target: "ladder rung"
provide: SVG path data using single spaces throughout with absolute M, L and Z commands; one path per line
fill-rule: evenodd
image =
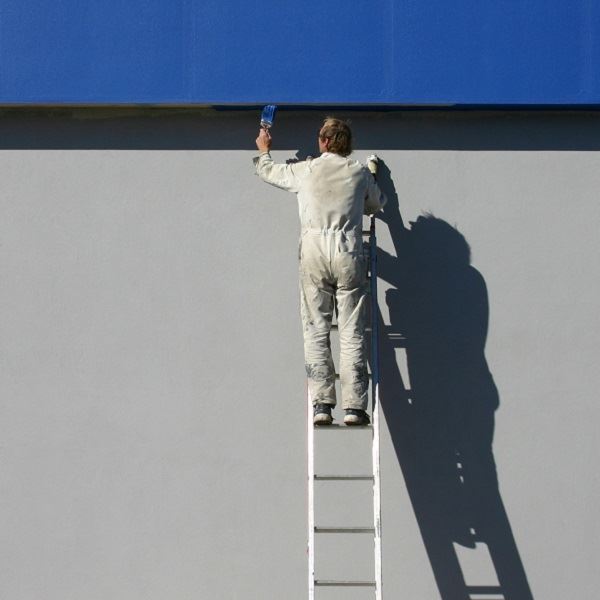
M 406 339 L 406 338 L 405 334 L 401 332 L 396 330 L 393 326 L 383 326 L 380 330 L 381 334 L 389 337 L 390 338 L 401 338 Z
M 374 477 L 371 475 L 315 475 L 314 478 L 315 480 L 324 481 L 373 481 Z
M 362 230 L 362 234 L 365 235 L 370 235 L 371 231 L 369 230 Z
M 340 379 L 340 375 L 339 373 L 335 373 L 335 379 L 338 380 Z M 368 378 L 371 379 L 372 379 L 372 373 L 367 373 Z
M 351 430 L 368 429 L 372 429 L 372 424 L 366 425 L 350 425 L 331 423 L 333 424 L 328 425 L 314 426 L 314 429 L 319 431 L 332 430 Z
M 372 527 L 315 527 L 315 533 L 370 533 L 374 534 L 376 530 Z
M 346 581 L 324 580 L 314 580 L 315 586 L 328 586 L 351 587 L 376 587 L 376 582 L 372 581 Z

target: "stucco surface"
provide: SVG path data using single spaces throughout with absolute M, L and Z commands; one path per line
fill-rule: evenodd
M 294 196 L 264 185 L 251 172 L 257 115 L 247 112 L 112 115 L 5 113 L 0 121 L 0 264 L 1 407 L 0 596 L 14 600 L 182 600 L 190 598 L 301 599 L 306 597 L 305 387 L 297 291 L 297 209 Z M 410 330 L 440 341 L 427 326 L 428 311 L 418 312 L 422 328 L 416 330 L 410 285 L 419 282 L 420 301 L 437 292 L 436 314 L 465 301 L 455 315 L 486 315 L 485 294 L 489 305 L 489 330 L 456 320 L 458 349 L 478 335 L 485 339 L 485 356 L 500 402 L 462 431 L 462 440 L 478 439 L 497 467 L 498 487 L 489 468 L 482 483 L 494 508 L 487 526 L 503 550 L 491 561 L 481 540 L 474 550 L 458 543 L 471 516 L 483 513 L 435 477 L 444 455 L 436 415 L 474 393 L 467 379 L 436 391 L 439 411 L 424 392 L 410 403 L 410 350 L 383 339 L 382 378 L 383 437 L 382 441 L 384 597 L 402 600 L 455 600 L 461 576 L 470 585 L 492 586 L 513 575 L 514 597 L 553 600 L 595 598 L 598 581 L 594 560 L 599 551 L 597 456 L 600 246 L 598 239 L 600 171 L 599 118 L 591 113 L 351 113 L 359 158 L 376 151 L 386 164 L 380 180 L 392 203 L 378 224 L 381 278 L 379 296 L 385 335 Z M 407 254 L 408 227 L 422 212 L 430 212 L 460 232 L 471 249 L 472 269 L 460 271 L 464 286 L 429 278 L 427 287 L 414 245 Z M 311 151 L 321 112 L 280 112 L 274 131 L 276 160 Z M 319 441 L 324 470 L 354 470 L 368 451 L 355 437 L 327 435 Z M 339 489 L 324 492 L 322 507 L 330 519 L 361 520 L 369 492 L 350 496 Z M 368 551 L 348 545 L 321 551 L 332 570 L 368 571 Z M 439 363 L 413 351 L 413 364 L 432 374 Z M 467 492 L 477 506 L 477 485 Z M 321 598 L 342 597 L 329 590 Z M 371 595 L 352 591 L 357 600 Z

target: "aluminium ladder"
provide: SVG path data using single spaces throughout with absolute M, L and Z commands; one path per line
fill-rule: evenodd
M 382 600 L 381 533 L 381 493 L 380 489 L 379 430 L 380 419 L 379 400 L 378 314 L 377 291 L 377 247 L 374 216 L 372 216 L 369 230 L 363 231 L 363 235 L 369 235 L 368 247 L 371 315 L 371 371 L 372 425 L 358 426 L 331 425 L 319 427 L 319 430 L 341 430 L 372 429 L 372 475 L 329 475 L 315 474 L 315 461 L 313 413 L 310 392 L 307 393 L 308 471 L 308 580 L 309 600 L 315 600 L 315 588 L 320 586 L 335 587 L 369 587 L 375 590 L 375 600 Z M 340 533 L 372 534 L 374 538 L 374 581 L 341 580 L 323 580 L 315 579 L 315 536 L 321 534 L 337 534 Z M 373 483 L 373 527 L 324 527 L 315 525 L 315 481 L 356 481 L 370 479 Z

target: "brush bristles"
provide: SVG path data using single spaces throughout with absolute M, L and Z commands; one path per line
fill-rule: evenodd
M 261 116 L 261 126 L 269 129 L 272 125 L 275 117 L 276 109 L 277 109 L 276 105 L 266 105 L 263 109 Z

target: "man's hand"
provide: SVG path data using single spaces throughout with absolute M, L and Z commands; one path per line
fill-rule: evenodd
M 258 150 L 262 153 L 270 151 L 272 140 L 270 133 L 267 129 L 261 128 L 258 136 L 256 139 L 256 145 Z

